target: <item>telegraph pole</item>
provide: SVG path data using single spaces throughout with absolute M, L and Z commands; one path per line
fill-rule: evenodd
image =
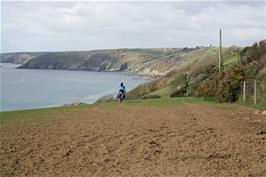
M 219 37 L 219 72 L 221 72 L 221 67 L 222 61 L 221 63 L 222 57 L 222 31 L 220 28 Z

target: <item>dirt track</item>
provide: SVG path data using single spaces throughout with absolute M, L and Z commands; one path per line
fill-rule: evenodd
M 244 176 L 266 176 L 266 117 L 262 115 L 256 115 L 254 110 L 235 106 L 229 106 L 185 105 L 175 108 L 165 108 L 133 106 L 101 107 L 86 108 L 61 112 L 57 114 L 46 113 L 49 118 L 45 120 L 36 121 L 24 120 L 1 127 L 1 140 L 0 163 L 2 176 L 123 176 Z

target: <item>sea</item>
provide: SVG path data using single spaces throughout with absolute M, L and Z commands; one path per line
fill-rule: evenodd
M 26 109 L 52 107 L 69 104 L 84 103 L 92 103 L 101 97 L 108 95 L 115 96 L 118 90 L 118 86 L 122 81 L 126 86 L 127 92 L 138 85 L 148 81 L 148 79 L 143 77 L 126 75 L 126 74 L 118 72 L 98 72 L 78 71 L 56 70 L 21 69 L 16 68 L 21 65 L 5 63 L 0 63 L 0 88 L 1 93 L 0 97 L 1 101 L 0 108 L 0 112 Z

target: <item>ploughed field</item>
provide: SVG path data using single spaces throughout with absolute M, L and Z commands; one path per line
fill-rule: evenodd
M 1 176 L 125 176 L 266 176 L 266 115 L 255 114 L 256 110 L 232 104 L 201 104 L 185 103 L 174 106 L 150 106 L 143 104 L 137 104 L 119 103 L 115 104 L 109 104 L 86 106 L 79 106 L 1 113 L 1 149 L 0 154 Z

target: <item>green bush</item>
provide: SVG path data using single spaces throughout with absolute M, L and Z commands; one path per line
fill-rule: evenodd
M 206 80 L 199 85 L 197 94 L 199 95 L 197 96 L 215 96 L 221 102 L 236 102 L 240 93 L 241 85 L 245 78 L 244 66 L 242 65 L 234 65 L 228 70 L 224 71 L 220 73 L 218 71 L 214 73 Z
M 175 90 L 170 93 L 170 97 L 181 97 L 186 96 L 187 89 L 186 86 L 182 86 L 184 87 L 181 87 Z

